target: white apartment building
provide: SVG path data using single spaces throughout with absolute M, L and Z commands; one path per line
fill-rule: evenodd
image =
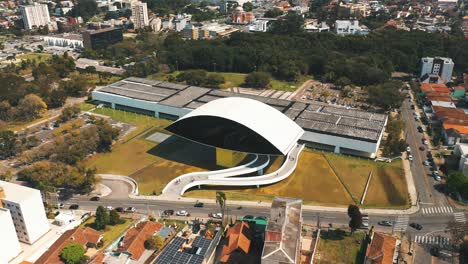
M 18 240 L 17 235 L 15 231 L 15 227 L 9 210 L 2 208 L 0 203 L 0 232 L 1 236 L 0 243 L 0 263 L 7 263 L 20 254 L 22 250 Z
M 0 181 L 0 188 L 3 188 L 3 197 L 0 198 L 4 208 L 9 210 L 15 227 L 17 236 L 19 240 L 25 243 L 32 244 L 50 230 L 49 222 L 48 222 L 43 204 L 41 195 L 39 190 L 34 189 L 11 183 L 3 181 Z
M 422 64 L 420 76 L 422 79 L 426 75 L 431 76 L 429 75 L 434 75 L 438 76 L 442 79 L 442 83 L 446 83 L 451 81 L 454 65 L 454 63 L 451 58 L 437 57 L 423 57 L 421 60 Z
M 31 29 L 39 27 L 49 25 L 47 24 L 51 22 L 47 5 L 34 3 L 33 5 L 25 5 L 20 7 L 21 12 L 25 28 L 26 29 Z
M 50 35 L 44 36 L 43 40 L 49 46 L 65 47 L 79 49 L 84 48 L 83 39 L 81 36 L 82 35 L 65 33 L 64 34 L 58 35 Z
M 147 3 L 143 3 L 139 1 L 135 1 L 131 3 L 131 10 L 132 14 L 131 19 L 134 24 L 134 28 L 137 29 L 141 29 L 149 25 L 148 12 L 147 7 Z
M 359 22 L 360 21 L 354 20 L 336 20 L 335 25 L 335 32 L 339 35 L 367 35 L 369 32 L 368 28 L 362 25 L 360 27 Z

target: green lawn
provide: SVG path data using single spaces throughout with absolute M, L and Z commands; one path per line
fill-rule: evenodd
M 363 241 L 365 234 L 361 232 L 357 232 L 352 235 L 345 231 L 339 229 L 335 230 L 330 230 L 328 233 L 325 229 L 321 231 L 319 242 L 318 241 L 317 250 L 315 254 L 314 263 L 323 264 L 346 264 L 363 263 L 364 248 Z
M 222 75 L 225 79 L 225 83 L 221 85 L 221 89 L 228 89 L 234 87 L 240 87 L 244 82 L 247 74 L 240 73 L 224 72 L 215 72 Z M 297 82 L 287 82 L 274 79 L 273 78 L 270 84 L 272 89 L 277 90 L 292 91 L 296 90 L 299 86 L 309 78 L 312 78 L 309 76 L 304 76 Z M 175 72 L 164 74 L 155 74 L 148 76 L 148 78 L 158 80 L 162 80 L 167 81 L 170 75 L 175 78 L 181 71 L 173 71 Z
M 124 222 L 120 224 L 114 226 L 108 225 L 106 226 L 105 230 L 97 230 L 103 234 L 103 239 L 104 243 L 103 248 L 105 248 L 122 235 L 134 222 L 134 220 L 129 218 L 121 218 Z M 95 217 L 90 217 L 89 219 L 84 222 L 79 226 L 84 227 L 88 227 L 95 228 L 94 225 L 94 221 Z
M 0 128 L 3 129 L 14 131 L 19 131 L 26 128 L 28 126 L 37 122 L 39 122 L 43 120 L 45 120 L 50 117 L 50 115 L 46 115 L 42 117 L 31 121 L 21 122 L 20 121 L 16 122 L 7 122 L 5 127 Z

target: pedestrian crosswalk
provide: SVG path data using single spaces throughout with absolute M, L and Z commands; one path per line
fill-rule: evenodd
M 442 206 L 444 207 L 434 207 L 422 208 L 422 213 L 425 214 L 449 214 L 453 213 L 453 209 L 451 207 L 447 206 Z
M 441 245 L 450 245 L 450 238 L 445 237 L 441 236 L 422 236 L 416 235 L 414 241 L 417 243 L 422 244 Z
M 398 216 L 397 220 L 395 221 L 394 228 L 394 232 L 403 232 L 407 230 L 409 220 L 409 216 Z
M 466 221 L 465 213 L 463 212 L 458 212 L 454 213 L 455 220 L 456 222 L 465 223 Z

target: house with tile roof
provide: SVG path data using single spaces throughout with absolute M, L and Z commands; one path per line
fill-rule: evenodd
M 249 226 L 249 222 L 241 221 L 228 229 L 226 236 L 226 241 L 227 243 L 222 246 L 222 251 L 221 256 L 219 260 L 222 263 L 251 263 L 252 256 L 249 255 L 249 253 L 253 237 L 253 229 Z
M 134 227 L 128 230 L 123 239 L 116 252 L 121 253 L 127 254 L 131 260 L 139 260 L 145 251 L 146 250 L 144 244 L 147 239 L 154 235 L 158 232 L 163 228 L 163 224 L 157 222 L 147 221 L 145 222 L 140 222 Z
M 34 264 L 63 264 L 63 262 L 60 258 L 60 254 L 64 247 L 68 245 L 73 243 L 77 243 L 81 245 L 85 248 L 95 247 L 102 239 L 102 234 L 95 230 L 89 227 L 83 228 L 78 227 L 74 229 L 69 230 L 62 234 L 58 240 L 43 254 L 41 256 Z
M 393 261 L 397 256 L 397 245 L 399 242 L 396 238 L 381 233 L 373 232 L 372 234 L 372 238 L 371 242 L 366 251 L 365 264 L 390 264 L 394 263 Z

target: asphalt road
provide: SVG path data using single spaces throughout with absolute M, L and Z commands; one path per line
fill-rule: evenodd
M 448 206 L 447 199 L 444 194 L 438 191 L 435 187 L 441 183 L 436 181 L 435 181 L 431 173 L 430 166 L 424 166 L 423 163 L 427 158 L 428 146 L 422 144 L 422 140 L 425 134 L 418 132 L 417 127 L 419 126 L 423 126 L 421 122 L 415 120 L 414 114 L 415 110 L 410 109 L 411 104 L 414 104 L 409 99 L 405 99 L 401 109 L 402 117 L 406 124 L 405 129 L 406 140 L 410 147 L 413 156 L 413 160 L 411 163 L 411 169 L 415 183 L 418 196 L 421 207 L 427 207 Z M 426 149 L 423 151 L 419 150 L 422 145 Z

